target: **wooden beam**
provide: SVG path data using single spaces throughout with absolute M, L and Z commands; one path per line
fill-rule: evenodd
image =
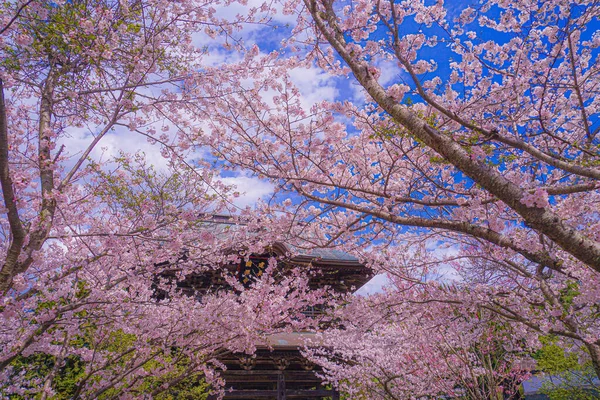
M 224 399 L 245 399 L 243 398 L 249 399 L 266 398 L 270 397 L 272 398 L 277 396 L 277 390 L 236 390 L 228 393 L 226 390 L 225 394 Z
M 333 396 L 336 391 L 332 390 L 320 389 L 314 390 L 308 389 L 306 390 L 288 390 L 286 393 L 288 398 L 298 397 L 303 398 L 309 398 L 324 397 Z
M 277 377 L 277 400 L 286 400 L 286 394 L 285 379 L 283 374 L 278 374 Z
M 225 394 L 224 399 L 253 399 L 273 397 L 277 397 L 279 394 L 277 390 L 236 390 L 231 392 L 226 391 Z M 308 398 L 331 397 L 336 395 L 337 391 L 333 390 L 317 389 L 319 390 L 289 390 L 285 391 L 285 397 L 282 399 L 291 398 Z
M 222 376 L 233 375 L 276 375 L 281 373 L 281 371 L 277 370 L 226 370 L 221 372 Z
M 283 374 L 287 382 L 322 382 L 312 371 L 292 371 L 262 370 L 238 371 L 231 371 L 229 370 L 222 373 L 222 377 L 228 382 L 241 382 L 250 381 L 255 382 L 259 381 L 270 382 L 274 382 L 278 374 Z

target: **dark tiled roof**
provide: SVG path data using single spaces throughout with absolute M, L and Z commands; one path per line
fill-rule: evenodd
M 339 261 L 354 262 L 358 263 L 360 261 L 355 257 L 342 251 L 335 249 L 326 249 L 322 248 L 308 249 L 303 249 L 292 246 L 286 244 L 285 247 L 287 247 L 290 252 L 302 257 L 308 257 L 322 260 L 327 261 Z

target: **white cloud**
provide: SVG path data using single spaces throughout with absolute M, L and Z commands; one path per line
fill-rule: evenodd
M 289 71 L 289 74 L 292 81 L 298 88 L 303 97 L 302 102 L 304 108 L 308 111 L 313 104 L 323 101 L 327 101 L 331 102 L 336 100 L 339 93 L 336 83 L 336 78 L 330 75 L 318 67 L 313 66 L 309 68 L 296 68 Z
M 380 69 L 381 74 L 378 80 L 381 85 L 385 87 L 389 85 L 403 82 L 402 77 L 404 73 L 395 61 L 390 61 L 385 60 L 378 62 L 376 66 Z
M 385 286 L 389 285 L 390 281 L 387 274 L 379 274 L 374 277 L 368 282 L 359 289 L 355 294 L 359 296 L 367 296 L 373 294 L 382 292 Z
M 240 175 L 240 176 L 220 178 L 223 183 L 229 185 L 235 185 L 236 191 L 240 193 L 239 197 L 235 198 L 233 202 L 235 206 L 242 208 L 249 206 L 253 206 L 259 199 L 265 199 L 273 194 L 274 190 L 274 186 L 270 182 L 254 177 Z
M 149 143 L 145 136 L 130 131 L 126 128 L 120 127 L 113 132 L 109 132 L 103 137 L 91 152 L 89 158 L 95 161 L 109 161 L 113 158 L 118 156 L 122 153 L 132 154 L 138 152 L 143 152 L 150 163 L 158 170 L 162 170 L 167 168 L 168 162 L 161 154 L 161 149 L 159 145 Z M 67 163 L 67 167 L 73 164 L 88 147 L 91 143 L 93 138 L 87 129 L 70 129 L 68 137 L 63 138 L 60 144 L 65 144 L 65 148 L 72 157 Z

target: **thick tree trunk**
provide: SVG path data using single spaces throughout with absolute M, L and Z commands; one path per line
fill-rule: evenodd
M 594 344 L 586 343 L 586 346 L 589 352 L 593 367 L 597 377 L 600 379 L 600 346 L 596 344 Z
M 10 246 L 5 260 L 0 271 L 0 295 L 4 294 L 10 289 L 14 276 L 27 270 L 33 261 L 33 253 L 41 249 L 52 226 L 56 205 L 52 192 L 54 188 L 54 170 L 51 155 L 52 141 L 50 136 L 52 108 L 54 92 L 54 74 L 51 69 L 42 87 L 42 93 L 39 112 L 38 139 L 38 152 L 42 199 L 39 214 L 39 225 L 32 228 L 29 233 L 29 243 L 23 248 L 24 241 L 27 234 L 20 220 L 16 202 L 16 196 L 13 189 L 13 184 L 10 174 L 8 150 L 9 146 L 7 118 L 3 87 L 0 80 L 0 178 L 5 206 L 8 210 L 8 216 L 12 237 Z M 24 251 L 27 257 L 22 257 Z
M 4 293 L 10 286 L 14 272 L 17 268 L 18 261 L 26 234 L 20 219 L 10 171 L 9 158 L 9 149 L 8 128 L 7 113 L 4 95 L 3 81 L 0 78 L 0 180 L 4 202 L 6 208 L 11 234 L 11 242 L 5 259 L 0 272 L 0 295 Z
M 31 230 L 29 244 L 25 250 L 27 257 L 19 266 L 16 273 L 21 273 L 26 271 L 33 261 L 33 253 L 39 251 L 42 247 L 52 227 L 53 223 L 56 206 L 56 201 L 53 196 L 53 192 L 55 188 L 54 177 L 54 160 L 52 160 L 51 151 L 53 143 L 51 137 L 51 120 L 54 97 L 55 73 L 50 71 L 42 88 L 42 95 L 40 103 L 38 134 L 38 163 L 40 172 L 41 192 L 41 206 L 39 212 L 39 224 Z

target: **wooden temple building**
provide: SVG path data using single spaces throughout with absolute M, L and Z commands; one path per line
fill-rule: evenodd
M 273 335 L 269 339 L 270 348 L 258 348 L 255 357 L 249 357 L 245 355 L 229 354 L 221 360 L 228 368 L 222 373 L 226 383 L 225 399 L 271 399 L 275 400 L 294 399 L 339 399 L 339 394 L 332 387 L 324 387 L 316 374 L 319 368 L 303 358 L 299 350 L 304 339 L 315 334 L 310 332 L 296 332 L 298 333 Z M 301 253 L 282 263 L 289 268 L 313 268 L 321 272 L 311 282 L 311 286 L 315 288 L 326 285 L 339 292 L 346 292 L 353 288 L 359 288 L 371 278 L 371 272 L 356 259 L 341 251 L 320 249 Z M 281 244 L 277 244 L 274 248 L 275 253 L 284 254 L 287 249 Z M 244 279 L 246 264 L 242 263 L 240 267 L 240 279 Z M 253 265 L 260 265 L 260 258 L 251 258 Z M 309 314 L 320 314 L 320 310 L 305 310 Z
M 243 399 L 247 400 L 262 399 L 268 400 L 303 399 L 339 399 L 339 393 L 329 386 L 324 386 L 317 376 L 319 368 L 303 358 L 299 350 L 305 338 L 313 336 L 315 332 L 297 332 L 289 334 L 271 335 L 268 346 L 258 347 L 256 354 L 251 357 L 245 354 L 226 353 L 220 360 L 227 368 L 221 373 L 225 381 L 225 399 Z M 278 260 L 278 269 L 284 274 L 292 268 L 304 268 L 318 271 L 310 281 L 310 287 L 317 288 L 327 285 L 337 292 L 345 292 L 362 287 L 372 276 L 371 271 L 353 257 L 339 250 L 327 249 L 318 249 L 310 250 L 292 249 L 281 242 L 273 245 L 268 254 L 254 255 L 236 265 L 226 266 L 226 272 L 237 275 L 241 283 L 248 284 L 261 275 L 268 262 L 269 257 L 275 256 Z M 224 284 L 218 273 L 210 273 L 192 277 L 179 285 L 183 291 L 190 290 L 195 292 Z M 323 310 L 309 309 L 305 313 L 318 316 Z M 296 254 L 290 258 L 285 258 L 284 254 Z

